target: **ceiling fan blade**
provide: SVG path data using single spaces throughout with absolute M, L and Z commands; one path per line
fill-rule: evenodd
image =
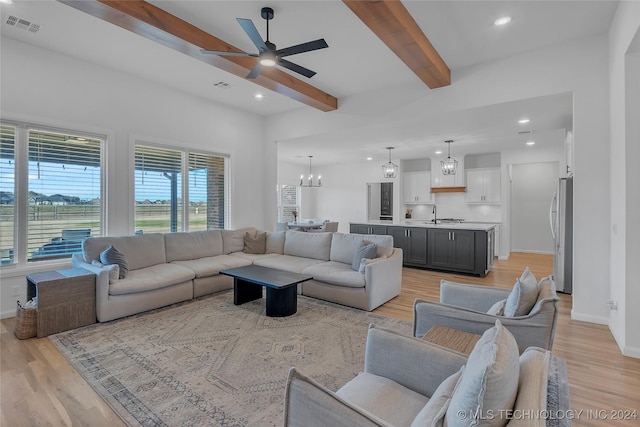
M 259 61 L 256 65 L 247 76 L 246 78 L 249 79 L 255 79 L 261 72 L 263 68 L 262 64 L 259 63 Z
M 252 41 L 257 48 L 260 53 L 268 49 L 266 45 L 255 26 L 251 20 L 242 18 L 236 18 L 238 22 L 242 27 L 245 32 Z
M 309 78 L 313 77 L 317 73 L 313 71 L 284 59 L 278 59 L 277 64 L 282 66 L 290 70 Z
M 212 54 L 224 56 L 241 56 L 258 57 L 258 55 L 244 52 L 238 52 L 220 51 L 216 51 L 201 49 L 201 53 L 206 54 Z
M 279 57 L 283 57 L 325 48 L 329 46 L 323 38 L 316 40 L 285 48 L 276 51 L 276 53 Z

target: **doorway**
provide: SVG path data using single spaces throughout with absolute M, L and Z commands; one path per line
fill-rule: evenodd
M 510 189 L 511 195 L 511 251 L 545 254 L 554 254 L 554 243 L 549 224 L 549 209 L 553 195 L 557 190 L 559 175 L 559 162 L 542 162 L 538 163 L 518 164 L 512 165 Z

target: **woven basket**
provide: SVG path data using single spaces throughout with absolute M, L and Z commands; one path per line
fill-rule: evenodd
M 19 339 L 28 339 L 37 336 L 37 308 L 24 308 L 19 301 L 17 301 L 16 324 L 14 332 L 15 336 Z

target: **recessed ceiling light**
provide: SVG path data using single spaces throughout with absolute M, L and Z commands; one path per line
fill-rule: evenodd
M 531 146 L 535 145 L 535 142 L 533 141 L 529 141 L 525 143 L 527 144 L 525 145 Z
M 512 18 L 507 16 L 505 16 L 499 18 L 494 21 L 494 25 L 497 26 L 502 26 L 508 24 L 510 21 L 511 23 Z
M 258 93 L 253 96 L 257 99 L 261 99 L 263 98 L 263 94 L 259 93 Z
M 518 120 L 518 123 L 521 124 L 525 124 L 530 122 L 530 119 L 526 118 L 525 118 Z
M 366 160 L 370 160 L 369 161 L 373 159 L 372 157 L 367 157 Z
M 436 152 L 435 150 L 435 154 L 442 154 L 442 151 L 441 150 L 437 150 Z
M 0 0 L 0 3 L 8 4 L 12 4 L 12 0 Z

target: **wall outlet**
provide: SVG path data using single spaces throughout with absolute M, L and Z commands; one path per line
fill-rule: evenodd
M 608 299 L 607 304 L 610 310 L 617 310 L 617 302 L 613 300 L 609 300 Z
M 21 296 L 21 287 L 22 286 L 16 285 L 12 287 L 12 296 L 17 297 Z

